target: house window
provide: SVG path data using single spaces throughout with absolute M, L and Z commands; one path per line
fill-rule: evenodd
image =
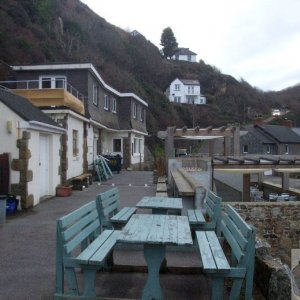
M 242 150 L 243 148 L 243 153 L 248 153 L 248 145 L 243 145 Z
M 179 103 L 181 103 L 181 97 L 179 96 L 175 96 L 174 98 L 174 102 Z
M 191 61 L 191 55 L 188 55 L 187 58 L 188 61 Z
M 78 132 L 77 130 L 73 130 L 72 139 L 73 152 L 73 156 L 78 156 L 79 152 L 78 141 Z
M 99 86 L 95 85 L 93 87 L 93 103 L 98 106 L 99 98 Z
M 112 98 L 112 112 L 115 113 L 117 112 L 117 105 L 116 98 Z
M 194 86 L 188 86 L 188 94 L 194 94 Z
M 40 76 L 39 81 L 39 88 L 42 89 L 48 89 L 65 88 L 66 86 L 66 77 L 64 76 Z
M 144 122 L 145 118 L 145 109 L 143 108 L 141 108 L 141 121 Z
M 289 145 L 287 144 L 285 144 L 285 154 L 289 154 Z
M 180 91 L 180 84 L 175 84 L 175 91 Z
M 137 105 L 134 101 L 133 105 L 132 110 L 133 108 L 132 114 L 133 118 L 136 118 L 137 116 Z
M 270 145 L 266 145 L 266 153 L 270 154 L 271 152 L 271 146 Z
M 105 110 L 109 110 L 109 99 L 108 95 L 104 95 L 104 108 Z
M 113 152 L 121 152 L 121 139 L 113 139 Z
M 143 140 L 136 138 L 134 138 L 133 145 L 133 154 L 139 154 L 141 151 L 141 141 Z

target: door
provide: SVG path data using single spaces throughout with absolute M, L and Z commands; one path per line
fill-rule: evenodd
M 4 153 L 0 155 L 0 195 L 7 195 L 9 192 L 9 183 L 10 179 L 9 174 L 10 176 L 9 165 L 9 158 L 8 153 Z
M 49 140 L 48 136 L 40 135 L 39 144 L 39 187 L 40 197 L 44 196 L 49 195 Z

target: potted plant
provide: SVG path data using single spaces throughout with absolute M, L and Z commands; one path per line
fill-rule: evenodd
M 67 197 L 71 195 L 72 193 L 72 186 L 70 185 L 58 185 L 56 188 L 56 196 L 59 197 Z

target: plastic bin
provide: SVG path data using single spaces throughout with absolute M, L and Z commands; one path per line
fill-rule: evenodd
M 108 159 L 107 163 L 112 172 L 115 171 L 119 173 L 121 171 L 122 163 L 122 157 L 118 154 L 116 155 L 104 155 L 104 158 Z
M 0 195 L 0 224 L 4 224 L 6 220 L 6 204 L 7 196 L 5 195 Z

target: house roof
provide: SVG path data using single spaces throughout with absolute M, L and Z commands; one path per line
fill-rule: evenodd
M 197 55 L 197 54 L 189 50 L 189 48 L 177 48 L 176 52 L 175 50 L 175 55 Z
M 148 107 L 148 103 L 139 97 L 135 94 L 130 92 L 126 93 L 120 92 L 115 89 L 106 83 L 105 82 L 96 69 L 91 63 L 64 63 L 60 64 L 53 64 L 37 65 L 11 66 L 14 71 L 30 71 L 51 70 L 62 70 L 83 69 L 89 69 L 99 80 L 102 83 L 103 87 L 117 96 L 121 98 L 131 97 L 135 99 L 147 107 Z
M 300 136 L 292 130 L 292 129 L 285 126 L 277 125 L 253 125 L 255 126 L 251 126 L 247 127 L 248 131 L 255 135 L 264 143 L 274 143 L 275 141 L 281 143 L 300 143 Z
M 20 96 L 16 95 L 9 91 L 0 88 L 0 101 L 3 103 L 23 119 L 23 120 L 28 121 L 33 121 L 43 123 L 48 125 L 57 127 L 61 129 L 61 128 L 57 123 L 44 113 L 41 111 L 36 107 L 29 101 L 27 99 Z
M 185 85 L 200 85 L 200 82 L 197 80 L 180 79 L 179 80 Z

